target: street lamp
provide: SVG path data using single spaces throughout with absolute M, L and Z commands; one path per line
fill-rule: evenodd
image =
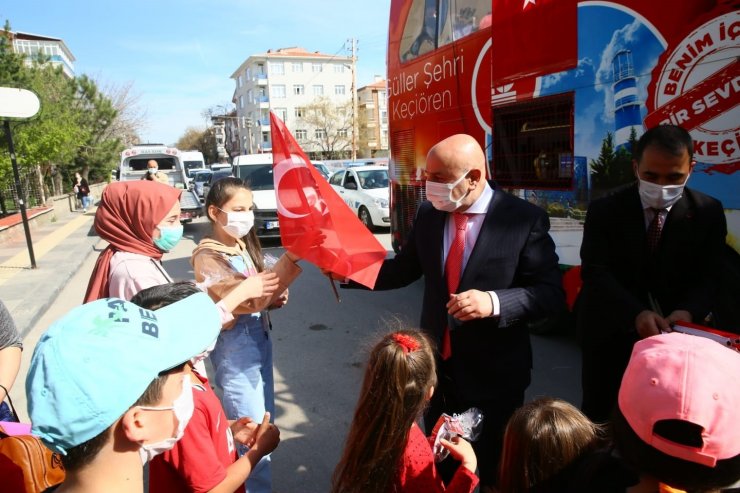
M 16 188 L 19 198 L 19 205 L 32 269 L 37 268 L 26 210 L 24 197 L 22 191 L 10 124 L 11 119 L 18 120 L 28 119 L 37 114 L 40 108 L 40 102 L 36 94 L 28 90 L 4 87 L 0 87 L 0 118 L 4 118 L 4 130 L 8 144 Z

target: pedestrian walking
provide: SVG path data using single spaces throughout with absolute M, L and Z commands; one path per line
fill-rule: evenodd
M 83 209 L 83 213 L 86 213 L 91 201 L 90 190 L 89 185 L 86 179 L 82 177 L 80 173 L 76 171 L 75 176 L 75 182 L 73 188 L 76 195 L 77 200 L 79 200 Z

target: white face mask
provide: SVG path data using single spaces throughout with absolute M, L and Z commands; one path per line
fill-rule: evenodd
M 184 434 L 185 429 L 194 411 L 194 405 L 191 381 L 189 375 L 183 375 L 183 389 L 181 394 L 173 401 L 173 405 L 168 407 L 155 407 L 139 406 L 141 410 L 162 411 L 173 410 L 174 414 L 178 421 L 178 425 L 175 436 L 163 440 L 152 444 L 142 444 L 139 450 L 140 455 L 143 465 L 158 455 L 173 448 L 177 442 Z
M 639 194 L 642 201 L 647 206 L 657 209 L 664 209 L 672 206 L 680 199 L 683 193 L 685 185 L 688 180 L 688 176 L 682 185 L 660 185 L 643 180 L 638 175 L 639 183 Z
M 468 172 L 467 169 L 459 179 L 452 183 L 443 183 L 427 180 L 425 185 L 426 197 L 432 204 L 435 209 L 446 212 L 452 212 L 459 208 L 463 199 L 468 195 L 470 189 L 457 200 L 452 199 L 452 190 L 465 179 Z
M 218 209 L 227 214 L 227 223 L 223 228 L 226 233 L 237 239 L 244 237 L 252 228 L 254 224 L 254 211 L 236 212 L 229 212 Z
M 158 172 L 158 168 L 154 167 L 155 168 L 148 168 L 148 172 L 151 174 L 156 174 Z

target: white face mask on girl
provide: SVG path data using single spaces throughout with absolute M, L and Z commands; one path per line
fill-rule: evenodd
M 183 388 L 182 392 L 173 402 L 173 406 L 163 407 L 155 407 L 139 406 L 140 409 L 154 411 L 165 411 L 172 410 L 178 421 L 176 435 L 152 444 L 142 444 L 139 450 L 140 455 L 143 465 L 158 455 L 173 448 L 177 442 L 184 435 L 184 431 L 194 411 L 194 405 L 191 381 L 189 375 L 183 375 Z
M 236 212 L 227 212 L 219 208 L 220 211 L 227 214 L 227 224 L 223 228 L 225 232 L 236 239 L 240 239 L 250 232 L 254 224 L 254 211 Z
M 647 206 L 657 209 L 664 209 L 672 206 L 680 199 L 683 193 L 685 185 L 688 180 L 688 176 L 682 185 L 660 185 L 643 180 L 638 175 L 639 183 L 639 194 L 642 201 Z
M 435 209 L 446 212 L 452 212 L 459 208 L 463 199 L 467 196 L 470 190 L 465 193 L 457 200 L 452 200 L 452 190 L 466 178 L 468 170 L 466 170 L 461 177 L 452 183 L 443 183 L 427 180 L 425 185 L 426 197 L 432 204 Z

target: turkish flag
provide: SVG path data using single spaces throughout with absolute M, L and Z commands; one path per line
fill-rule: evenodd
M 316 169 L 280 119 L 272 111 L 270 115 L 273 159 L 273 172 L 281 237 L 283 245 L 287 250 L 321 268 L 357 282 L 369 288 L 373 288 L 380 268 L 387 253 L 385 249 Z
M 563 71 L 577 66 L 577 0 L 493 0 L 492 21 L 492 79 L 495 86 L 518 78 L 544 75 Z

